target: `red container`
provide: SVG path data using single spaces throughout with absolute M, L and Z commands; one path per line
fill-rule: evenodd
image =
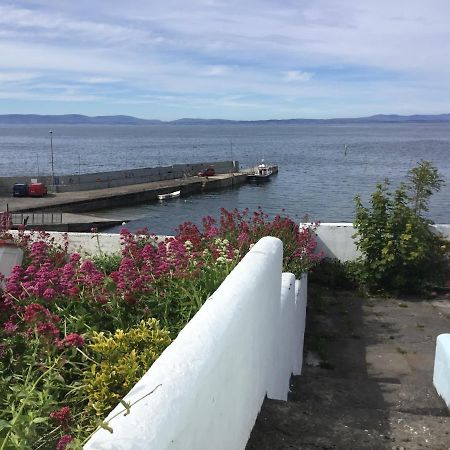
M 42 183 L 31 183 L 29 186 L 28 195 L 31 197 L 42 197 L 46 195 L 47 195 L 47 190 L 46 186 Z
M 209 167 L 198 173 L 198 176 L 202 177 L 206 177 L 213 176 L 215 175 L 215 171 L 213 167 Z

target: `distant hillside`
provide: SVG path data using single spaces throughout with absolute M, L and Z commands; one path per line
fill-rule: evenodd
M 88 116 L 75 114 L 59 115 L 45 115 L 29 114 L 25 115 L 19 114 L 10 114 L 6 115 L 0 115 L 0 123 L 3 124 L 126 124 L 135 125 L 144 124 L 161 124 L 162 122 L 158 120 L 151 120 L 141 119 L 130 116 L 123 115 L 105 116 L 96 116 L 92 117 Z
M 220 119 L 207 119 L 185 118 L 172 121 L 167 121 L 143 119 L 124 115 L 102 116 L 96 116 L 92 117 L 78 114 L 56 115 L 16 114 L 7 114 L 5 115 L 0 115 L 0 124 L 49 124 L 88 124 L 159 125 L 163 124 L 174 125 L 210 125 L 233 124 L 320 124 L 334 123 L 336 124 L 355 123 L 398 123 L 439 122 L 450 123 L 450 114 L 428 115 L 411 115 L 407 116 L 397 115 L 388 115 L 380 114 L 367 117 L 353 118 L 311 119 L 275 119 L 252 121 L 239 121 Z

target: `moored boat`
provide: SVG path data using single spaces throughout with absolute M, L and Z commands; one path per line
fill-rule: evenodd
M 262 182 L 269 181 L 272 174 L 273 173 L 270 167 L 265 164 L 263 161 L 262 163 L 257 166 L 254 172 L 249 173 L 247 177 L 248 180 L 251 181 Z
M 173 198 L 180 197 L 181 192 L 180 190 L 169 193 L 163 194 L 158 194 L 157 197 L 160 200 L 165 200 Z

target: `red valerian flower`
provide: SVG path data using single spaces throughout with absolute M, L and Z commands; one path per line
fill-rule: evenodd
M 66 336 L 64 340 L 64 344 L 68 347 L 82 347 L 84 344 L 84 338 L 80 335 L 76 333 L 71 333 Z
M 59 440 L 56 446 L 56 450 L 65 450 L 68 445 L 72 442 L 73 438 L 71 435 L 63 435 Z
M 49 417 L 60 425 L 64 427 L 66 427 L 72 419 L 70 407 L 68 406 L 63 406 L 61 408 L 50 413 Z

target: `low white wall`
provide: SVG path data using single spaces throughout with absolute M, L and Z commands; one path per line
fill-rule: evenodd
M 306 298 L 301 298 L 306 292 L 306 276 L 298 283 L 291 274 L 282 275 L 282 242 L 276 238 L 266 237 L 259 241 L 232 272 L 125 398 L 126 402 L 132 403 L 130 415 L 120 414 L 109 423 L 113 430 L 113 435 L 104 429 L 98 430 L 83 448 L 93 450 L 132 449 L 161 450 L 168 449 L 191 450 L 235 450 L 244 449 L 266 393 L 272 398 L 286 400 L 291 372 L 299 373 L 301 369 L 302 339 L 305 312 Z M 120 403 L 111 413 L 106 420 L 124 410 Z M 158 385 L 162 385 L 150 395 L 142 398 Z
M 68 240 L 68 251 L 72 253 L 75 252 L 79 253 L 84 256 L 92 256 L 100 254 L 108 254 L 121 252 L 121 243 L 120 234 L 104 233 L 82 233 L 72 232 L 68 233 L 60 232 L 47 232 L 56 244 L 64 245 L 65 237 L 67 234 Z M 167 236 L 158 235 L 155 239 L 165 239 Z M 13 236 L 17 236 L 18 232 L 12 229 L 11 233 Z
M 103 253 L 108 254 L 120 252 L 121 248 L 120 239 L 120 234 L 102 233 L 78 233 L 72 232 L 68 233 L 60 232 L 46 232 L 53 238 L 56 244 L 64 245 L 65 237 L 66 235 L 68 238 L 68 248 L 69 252 L 77 252 L 83 255 L 95 255 Z M 18 232 L 12 229 L 11 233 L 13 236 L 17 236 Z
M 336 258 L 342 261 L 347 261 L 356 259 L 360 254 L 357 249 L 354 241 L 352 237 L 356 231 L 351 223 L 321 223 L 316 230 L 317 244 L 317 251 L 323 251 L 325 257 Z M 108 233 L 79 233 L 47 232 L 53 237 L 57 243 L 63 243 L 64 237 L 67 233 L 69 242 L 69 251 L 75 251 L 85 255 L 93 255 L 101 253 L 114 253 L 120 251 L 120 235 Z M 441 233 L 448 239 L 450 239 L 450 225 L 446 224 L 436 224 L 431 227 Z M 310 224 L 300 224 L 300 226 L 310 226 Z M 159 236 L 160 239 L 166 236 Z M 18 232 L 12 231 L 13 234 Z
M 352 236 L 357 232 L 351 223 L 321 223 L 316 230 L 318 247 L 317 247 L 318 251 L 323 251 L 325 257 L 332 258 L 336 258 L 343 262 L 353 260 L 360 256 L 360 253 L 357 249 L 354 240 Z M 450 239 L 450 225 L 446 224 L 437 224 L 432 226 L 432 228 L 441 233 L 448 239 Z M 305 224 L 300 224 L 301 226 Z
M 450 409 L 450 334 L 440 334 L 437 338 L 434 369 L 433 378 L 433 383 L 438 393 L 444 400 L 448 408 Z

